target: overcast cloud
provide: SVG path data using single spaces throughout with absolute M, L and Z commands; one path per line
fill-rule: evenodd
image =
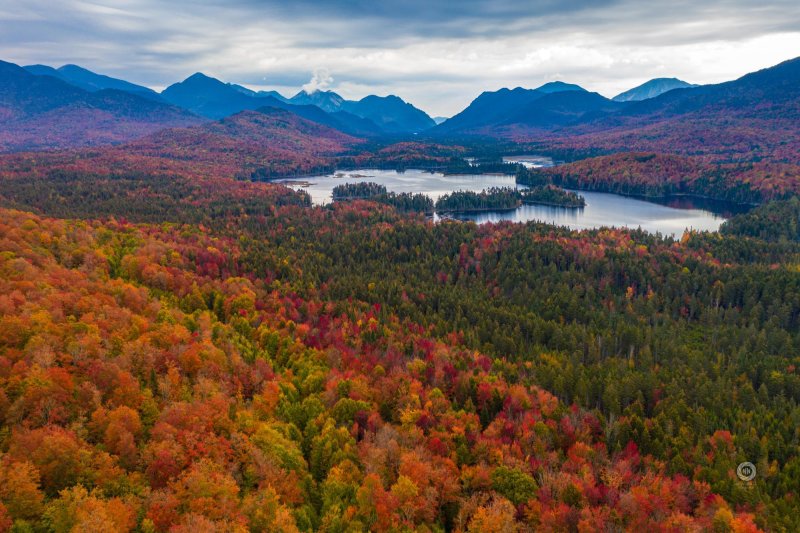
M 302 88 L 327 87 L 350 99 L 371 94 L 396 94 L 434 115 L 451 115 L 461 110 L 482 91 L 515 86 L 534 87 L 557 78 L 611 96 L 654 77 L 678 77 L 693 83 L 712 83 L 728 80 L 800 55 L 800 4 L 797 0 L 761 1 L 744 0 L 643 2 L 630 0 L 536 1 L 340 0 L 317 2 L 310 0 L 257 0 L 199 1 L 177 0 L 0 0 L 0 59 L 22 64 L 41 63 L 57 66 L 69 63 L 159 89 L 198 71 L 257 89 L 276 89 L 290 96 Z

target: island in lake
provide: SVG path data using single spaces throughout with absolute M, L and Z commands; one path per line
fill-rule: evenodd
M 521 190 L 522 202 L 526 204 L 535 204 L 571 208 L 582 208 L 586 206 L 586 202 L 584 197 L 574 192 L 568 191 L 553 185 L 543 185 Z
M 338 185 L 332 189 L 332 197 L 334 201 L 367 200 L 391 206 L 401 212 L 416 212 L 428 214 L 432 214 L 434 209 L 433 200 L 425 194 L 405 192 L 401 193 L 389 192 L 385 186 L 372 182 L 360 182 Z
M 457 191 L 443 196 L 435 203 L 437 213 L 469 213 L 486 211 L 509 210 L 515 209 L 524 204 L 537 204 L 570 208 L 580 208 L 586 205 L 585 199 L 576 193 L 565 190 L 553 185 L 545 185 L 528 189 L 500 188 L 491 188 L 480 192 L 468 191 Z
M 522 197 L 519 190 L 508 187 L 493 187 L 480 192 L 468 191 L 457 191 L 441 196 L 437 201 L 435 205 L 437 213 L 467 213 L 485 211 L 510 210 L 518 208 L 522 203 Z

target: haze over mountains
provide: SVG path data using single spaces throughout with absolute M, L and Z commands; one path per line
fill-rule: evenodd
M 487 127 L 520 124 L 526 127 L 545 128 L 569 123 L 591 112 L 615 110 L 615 106 L 596 96 L 570 94 L 546 99 L 534 105 L 538 97 L 557 93 L 586 92 L 581 86 L 557 81 L 548 83 L 534 90 L 520 88 L 483 94 L 466 110 L 451 119 L 440 117 L 436 120 L 397 96 L 368 96 L 356 101 L 348 101 L 333 91 L 319 90 L 311 92 L 301 91 L 288 98 L 275 91 L 255 91 L 241 85 L 226 82 L 198 73 L 168 87 L 160 94 L 146 87 L 92 72 L 76 65 L 65 65 L 57 69 L 46 65 L 31 65 L 23 68 L 32 74 L 53 77 L 90 92 L 112 89 L 131 93 L 158 101 L 170 103 L 205 118 L 218 119 L 243 111 L 269 107 L 306 106 L 301 108 L 289 107 L 301 116 L 354 135 L 412 134 L 428 131 L 433 134 L 470 133 Z M 656 79 L 615 97 L 613 101 L 636 101 L 654 97 L 672 89 L 692 86 L 677 79 Z M 325 117 L 307 106 L 313 106 L 332 116 Z
M 684 132 L 683 138 L 673 140 L 677 147 L 697 144 L 688 135 L 695 124 L 712 122 L 719 125 L 716 138 L 737 144 L 740 125 L 727 119 L 738 116 L 752 119 L 747 127 L 760 131 L 757 140 L 767 152 L 775 147 L 774 125 L 779 122 L 794 129 L 790 119 L 797 114 L 798 60 L 792 60 L 727 83 L 697 87 L 675 79 L 656 79 L 610 99 L 574 84 L 553 81 L 535 89 L 515 88 L 482 93 L 462 112 L 437 124 L 430 116 L 396 96 L 368 96 L 357 101 L 346 100 L 332 91 L 300 92 L 289 99 L 274 91 L 256 91 L 197 73 L 157 94 L 147 88 L 69 65 L 56 69 L 40 65 L 22 68 L 10 63 L 2 63 L 0 82 L 0 122 L 3 126 L 0 148 L 4 151 L 98 145 L 129 141 L 161 129 L 187 126 L 227 117 L 242 112 L 277 108 L 287 110 L 302 118 L 355 137 L 369 138 L 418 135 L 430 140 L 466 137 L 495 137 L 517 140 L 532 140 L 542 136 L 564 143 L 585 142 L 597 143 L 603 149 L 615 149 L 627 143 L 644 148 Z M 647 136 L 638 135 L 643 127 L 649 131 Z

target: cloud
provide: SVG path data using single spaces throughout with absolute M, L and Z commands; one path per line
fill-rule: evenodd
M 302 86 L 302 90 L 309 94 L 311 94 L 317 91 L 325 91 L 330 87 L 334 80 L 327 68 L 318 68 L 314 70 L 313 75 L 310 81 Z
M 164 87 L 198 71 L 235 83 L 293 94 L 300 88 L 330 88 L 351 99 L 370 94 L 396 94 L 433 114 L 450 115 L 460 110 L 482 91 L 509 86 L 533 86 L 559 78 L 611 96 L 652 77 L 675 76 L 697 83 L 720 82 L 800 54 L 800 3 L 795 0 L 729 0 L 650 2 L 635 0 L 381 0 L 296 0 L 289 2 L 274 0 L 59 0 L 0 0 L 0 58 L 22 64 L 39 63 L 54 65 L 76 63 L 96 71 L 154 87 Z

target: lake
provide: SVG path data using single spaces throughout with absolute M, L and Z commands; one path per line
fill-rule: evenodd
M 502 158 L 505 163 L 516 163 L 520 164 L 526 168 L 535 168 L 550 167 L 554 165 L 553 160 L 549 157 L 537 155 L 517 155 L 515 156 L 506 156 Z
M 587 206 L 576 209 L 537 205 L 524 205 L 514 210 L 495 212 L 485 212 L 461 215 L 456 218 L 482 223 L 508 220 L 516 222 L 538 221 L 578 229 L 586 229 L 609 226 L 636 228 L 678 237 L 687 229 L 716 231 L 726 218 L 722 205 L 718 206 L 713 202 L 707 202 L 701 207 L 691 200 L 684 198 L 664 204 L 613 194 L 583 191 L 575 191 L 585 197 Z M 363 169 L 305 178 L 279 181 L 293 188 L 308 191 L 315 205 L 323 205 L 332 202 L 332 188 L 343 183 L 374 182 L 385 185 L 388 191 L 399 193 L 407 192 L 428 194 L 435 202 L 442 195 L 458 190 L 480 191 L 492 187 L 517 187 L 514 176 L 504 175 L 446 175 L 420 170 L 408 170 L 404 171 Z M 525 161 L 537 166 L 541 165 L 542 161 Z

